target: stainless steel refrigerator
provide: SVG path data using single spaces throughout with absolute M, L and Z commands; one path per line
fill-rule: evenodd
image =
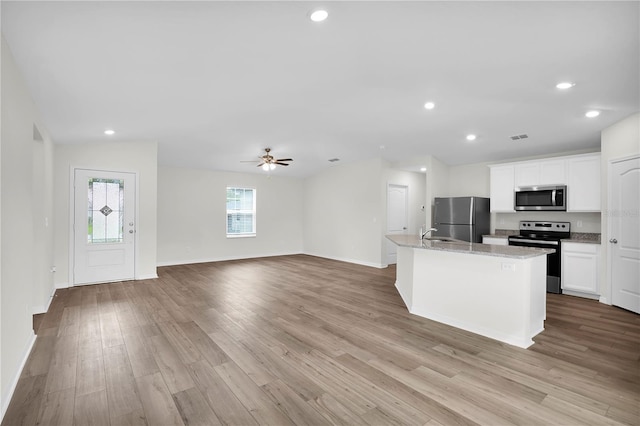
M 436 236 L 449 237 L 465 241 L 482 243 L 482 236 L 490 233 L 490 202 L 489 198 L 477 197 L 450 197 L 448 198 L 434 198 L 434 205 L 433 226 L 438 231 L 433 231 L 432 235 Z

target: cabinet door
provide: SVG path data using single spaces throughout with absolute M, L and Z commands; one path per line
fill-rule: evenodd
M 566 173 L 567 163 L 565 160 L 556 160 L 552 161 L 546 161 L 539 163 L 539 185 L 559 185 L 567 183 L 567 171 Z
M 567 211 L 585 211 L 598 212 L 601 210 L 600 189 L 600 154 L 589 156 L 575 158 L 568 160 L 568 198 Z
M 570 290 L 594 294 L 598 294 L 598 280 L 599 246 L 594 244 L 566 243 L 562 243 L 562 274 L 561 285 L 563 290 Z
M 514 212 L 514 166 L 510 165 L 511 166 L 503 166 L 491 167 L 490 172 L 490 210 L 493 212 Z
M 515 166 L 515 187 L 532 186 L 539 185 L 539 180 L 540 168 L 539 163 L 527 163 L 525 164 L 519 164 Z

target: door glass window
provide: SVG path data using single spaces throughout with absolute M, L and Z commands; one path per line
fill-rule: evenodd
M 119 243 L 123 242 L 124 231 L 124 180 L 116 179 L 89 178 L 88 185 L 88 243 L 92 244 L 99 243 Z

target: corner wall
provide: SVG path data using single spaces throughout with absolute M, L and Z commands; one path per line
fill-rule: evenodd
M 613 125 L 602 131 L 601 144 L 601 198 L 602 210 L 601 219 L 602 239 L 601 252 L 600 301 L 607 304 L 611 304 L 611 277 L 608 260 L 609 254 L 609 245 L 608 240 L 610 239 L 608 225 L 609 191 L 609 171 L 610 161 L 640 154 L 640 113 L 637 113 Z
M 0 324 L 0 399 L 3 416 L 35 337 L 32 328 L 32 313 L 47 309 L 53 289 L 53 280 L 49 270 L 52 260 L 52 166 L 53 162 L 52 143 L 43 127 L 39 125 L 39 114 L 3 37 L 1 43 L 1 134 L 0 163 L 0 233 L 1 237 L 0 252 L 0 301 L 1 305 Z
M 386 225 L 384 210 L 386 206 L 382 198 L 383 190 L 382 160 L 374 159 L 335 166 L 306 179 L 304 183 L 305 190 L 304 203 L 304 252 L 307 254 L 376 267 L 383 267 L 382 257 L 382 236 Z

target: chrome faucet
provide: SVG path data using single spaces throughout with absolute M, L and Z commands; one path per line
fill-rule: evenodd
M 423 233 L 422 232 L 421 239 L 424 239 L 427 235 L 429 233 L 433 231 L 437 231 L 437 229 L 435 228 L 431 228 L 427 230 Z

